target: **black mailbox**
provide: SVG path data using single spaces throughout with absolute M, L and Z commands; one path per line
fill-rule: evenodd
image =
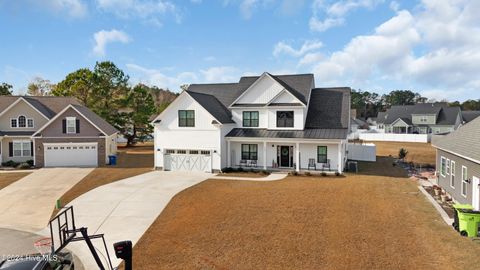
M 130 241 L 122 241 L 113 244 L 115 252 L 116 257 L 125 261 L 125 270 L 131 270 L 132 268 L 132 242 Z

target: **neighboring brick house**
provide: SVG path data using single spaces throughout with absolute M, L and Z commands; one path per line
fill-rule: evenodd
M 116 154 L 117 148 L 116 142 L 118 131 L 103 119 L 91 111 L 74 98 L 66 97 L 42 97 L 20 96 L 0 96 L 0 159 L 2 163 L 8 161 L 23 162 L 33 160 L 36 167 L 54 167 L 58 166 L 87 167 L 101 166 L 107 164 L 109 155 Z
M 475 209 L 480 210 L 480 117 L 475 119 L 461 127 L 457 130 L 447 135 L 441 136 L 434 136 L 432 139 L 432 145 L 437 149 L 436 159 L 436 163 L 438 174 L 438 184 L 450 194 L 455 201 L 462 203 L 471 204 Z

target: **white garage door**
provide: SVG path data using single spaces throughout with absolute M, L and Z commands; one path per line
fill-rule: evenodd
M 164 169 L 170 171 L 192 171 L 211 172 L 212 163 L 211 152 L 210 150 L 179 150 L 169 149 L 165 151 L 164 160 Z
M 94 167 L 98 166 L 97 149 L 98 146 L 97 143 L 44 143 L 44 151 L 45 167 Z

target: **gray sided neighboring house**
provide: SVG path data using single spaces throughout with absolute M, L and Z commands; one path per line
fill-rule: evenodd
M 456 202 L 471 204 L 479 211 L 480 205 L 480 189 L 479 191 L 480 177 L 480 118 L 476 118 L 454 132 L 447 135 L 434 136 L 432 139 L 432 144 L 437 150 L 436 162 L 438 175 L 438 184 L 448 192 Z

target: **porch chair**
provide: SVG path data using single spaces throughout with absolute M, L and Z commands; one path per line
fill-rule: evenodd
M 316 170 L 316 163 L 314 158 L 310 158 L 308 164 L 308 170 L 310 170 L 310 168 L 314 168 L 312 169 Z
M 245 160 L 240 160 L 240 167 L 246 167 L 247 165 L 247 161 Z
M 326 163 L 322 164 L 322 170 L 328 169 L 329 172 L 331 169 L 330 163 L 330 159 L 328 159 L 327 158 Z

